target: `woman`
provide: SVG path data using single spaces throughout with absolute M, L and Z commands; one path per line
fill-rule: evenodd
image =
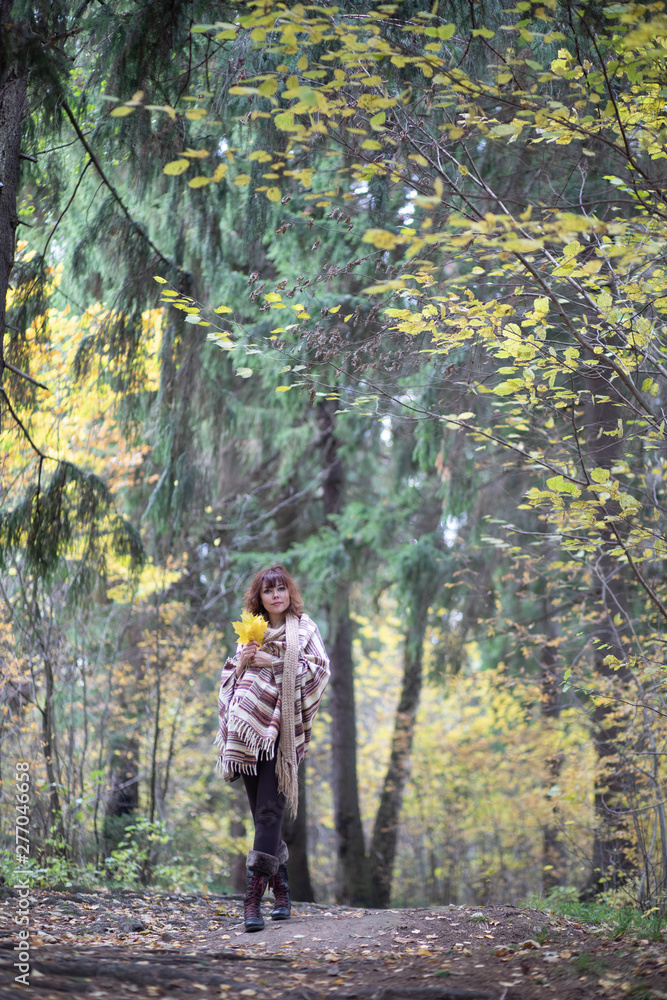
M 244 597 L 244 610 L 263 617 L 268 623 L 261 649 L 255 641 L 237 645 L 236 653 L 223 667 L 219 698 L 219 730 L 216 742 L 220 747 L 219 766 L 228 781 L 242 775 L 255 825 L 254 849 L 248 854 L 244 918 L 246 931 L 258 931 L 264 927 L 260 904 L 267 883 L 276 897 L 271 919 L 289 919 L 291 912 L 287 867 L 288 848 L 281 838 L 281 822 L 286 806 L 295 816 L 298 802 L 298 766 L 308 751 L 313 721 L 329 677 L 329 661 L 317 626 L 303 611 L 303 601 L 297 585 L 284 566 L 278 564 L 257 572 Z

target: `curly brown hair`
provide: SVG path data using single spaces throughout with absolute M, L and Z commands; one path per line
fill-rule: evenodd
M 269 621 L 269 616 L 261 600 L 261 591 L 265 586 L 272 587 L 283 584 L 287 587 L 290 599 L 289 611 L 299 617 L 303 612 L 303 599 L 298 586 L 292 576 L 282 564 L 275 564 L 267 568 L 257 571 L 244 596 L 244 609 L 255 615 L 259 615 Z

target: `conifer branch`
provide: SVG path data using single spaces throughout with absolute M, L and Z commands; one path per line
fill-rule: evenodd
M 42 253 L 42 258 L 46 259 L 46 254 L 49 244 L 62 220 L 72 204 L 88 168 L 93 161 L 89 158 L 83 168 L 72 193 L 66 205 L 49 234 Z
M 41 383 L 27 373 L 12 364 L 5 359 L 3 362 L 3 366 L 10 371 L 34 385 L 50 393 L 50 391 L 47 386 Z
M 0 386 L 0 394 L 4 399 L 10 413 L 16 423 L 35 452 L 42 460 L 49 457 L 43 453 L 39 447 L 34 442 L 29 432 L 14 409 L 7 393 L 4 387 Z M 5 361 L 4 363 L 6 367 L 10 367 Z
M 66 100 L 62 101 L 62 106 L 74 129 L 82 145 L 88 154 L 102 181 L 109 191 L 134 229 L 139 232 L 155 254 L 167 267 L 176 269 L 179 273 L 184 269 L 177 265 L 162 254 L 141 225 L 134 219 L 114 186 L 106 175 L 95 153 L 90 146 Z
M 68 148 L 79 141 L 78 135 L 75 138 L 66 143 L 43 150 L 38 150 L 35 156 L 46 155 L 64 148 Z M 95 130 L 90 129 L 82 134 L 88 135 Z

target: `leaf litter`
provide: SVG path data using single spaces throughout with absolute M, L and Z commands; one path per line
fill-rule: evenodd
M 528 908 L 498 906 L 376 910 L 296 903 L 290 922 L 267 922 L 264 931 L 246 935 L 242 922 L 242 898 L 235 896 L 120 891 L 33 891 L 31 901 L 31 984 L 20 988 L 25 1000 L 60 1000 L 68 992 L 116 1000 L 145 997 L 184 1000 L 187 996 L 246 997 L 261 1000 L 391 1000 L 535 1000 L 588 1000 L 592 996 L 618 1000 L 635 995 L 650 1000 L 665 1000 L 667 979 L 667 941 L 604 938 L 596 927 Z M 0 923 L 0 967 L 11 984 L 14 942 L 12 920 Z M 14 901 L 7 891 L 1 908 L 10 919 Z M 8 1000 L 16 994 L 0 987 L 0 1000 Z

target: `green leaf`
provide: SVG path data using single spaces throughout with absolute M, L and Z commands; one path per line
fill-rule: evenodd
M 526 388 L 523 379 L 514 378 L 500 383 L 492 389 L 495 395 L 504 396 L 518 392 Z
M 567 257 L 576 256 L 582 248 L 582 244 L 576 240 L 567 244 L 564 248 L 564 256 Z
M 240 368 L 236 370 L 236 375 L 242 378 L 248 378 L 252 376 L 253 370 L 249 368 Z
M 547 479 L 547 486 L 553 491 L 559 493 L 567 493 L 575 496 L 579 496 L 581 491 L 577 485 L 568 481 L 561 475 L 558 475 Z
M 291 130 L 294 126 L 294 114 L 290 111 L 286 111 L 276 115 L 274 119 L 275 127 L 280 130 Z
M 313 107 L 317 106 L 317 92 L 311 88 L 305 87 L 298 87 L 296 96 L 308 107 Z

